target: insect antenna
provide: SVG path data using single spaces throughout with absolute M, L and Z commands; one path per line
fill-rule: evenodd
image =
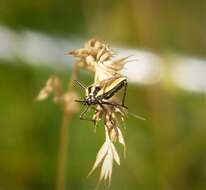
M 84 100 L 75 100 L 75 102 L 77 102 L 82 103 L 86 101 Z
M 84 89 L 88 88 L 87 87 L 79 81 L 78 80 L 74 80 L 75 84 L 73 85 L 78 84 L 78 86 L 79 86 Z
M 75 102 L 82 103 L 84 105 L 86 105 L 86 101 L 84 100 L 75 100 Z

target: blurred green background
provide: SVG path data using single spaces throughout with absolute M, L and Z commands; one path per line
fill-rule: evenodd
M 82 45 L 85 40 L 94 37 L 110 43 L 132 48 L 145 48 L 162 55 L 168 52 L 188 55 L 204 59 L 206 52 L 205 2 L 200 0 L 155 0 L 102 1 L 82 0 L 60 1 L 50 0 L 33 1 L 29 0 L 9 0 L 0 2 L 0 26 L 7 27 L 12 31 L 18 33 L 24 30 L 36 31 L 57 39 L 62 38 L 80 41 Z M 144 121 L 129 117 L 126 122 L 127 129 L 123 131 L 127 146 L 127 158 L 121 159 L 121 167 L 114 166 L 111 190 L 202 190 L 206 189 L 206 106 L 205 91 L 199 92 L 188 91 L 177 87 L 166 76 L 162 81 L 149 85 L 129 84 L 126 103 L 131 111 L 144 116 L 148 120 Z M 62 113 L 59 107 L 53 104 L 50 99 L 40 103 L 35 102 L 34 99 L 49 76 L 56 74 L 60 77 L 66 87 L 71 72 L 70 61 L 68 61 L 68 70 L 59 68 L 62 64 L 56 67 L 43 64 L 33 65 L 17 56 L 11 59 L 4 59 L 0 57 L 0 190 L 46 190 L 55 189 L 59 135 Z M 78 113 L 72 121 L 69 131 L 69 135 L 67 189 L 76 190 L 87 190 L 94 189 L 99 174 L 97 170 L 93 176 L 87 178 L 88 173 L 95 159 L 97 152 L 104 140 L 104 132 L 103 127 L 99 126 L 95 135 L 90 123 L 80 121 Z M 82 72 L 79 77 L 85 84 L 90 84 L 92 77 Z M 55 56 L 61 60 L 65 51 L 63 47 L 61 52 Z M 0 49 L 5 46 L 4 39 L 0 35 Z M 118 147 L 118 151 L 123 158 L 122 147 Z M 165 67 L 170 63 L 164 62 Z M 104 185 L 99 188 L 105 189 Z

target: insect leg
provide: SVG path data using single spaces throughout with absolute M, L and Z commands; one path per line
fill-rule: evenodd
M 89 106 L 87 106 L 84 111 L 80 114 L 80 119 L 84 119 L 84 116 L 87 112 L 89 108 Z
M 127 90 L 127 81 L 125 81 L 124 84 L 124 92 L 122 100 L 122 104 L 124 108 L 125 99 Z
M 129 108 L 123 105 L 117 104 L 119 103 L 114 103 L 102 101 L 102 104 L 112 105 L 113 106 L 122 107 L 126 109 L 127 109 Z
M 83 120 L 90 121 L 94 123 L 95 121 L 92 119 L 91 119 L 84 117 L 87 112 L 88 112 L 89 106 L 87 106 L 84 111 L 80 114 L 80 119 Z
M 105 107 L 102 105 L 103 103 L 97 100 L 98 105 L 104 110 L 105 110 Z

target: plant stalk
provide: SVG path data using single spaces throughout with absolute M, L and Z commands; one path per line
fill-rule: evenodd
M 68 157 L 69 139 L 69 125 L 71 121 L 72 117 L 74 113 L 69 111 L 65 109 L 66 105 L 64 105 L 68 102 L 64 101 L 63 102 L 63 114 L 62 125 L 60 130 L 59 147 L 58 160 L 57 171 L 56 186 L 56 190 L 64 190 L 66 189 L 66 185 L 67 167 Z M 78 65 L 76 64 L 74 64 L 72 71 L 70 80 L 68 86 L 68 92 L 71 92 L 73 89 L 73 81 L 77 78 L 78 70 Z

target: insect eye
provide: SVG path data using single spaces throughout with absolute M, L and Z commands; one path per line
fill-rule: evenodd
M 94 91 L 94 95 L 95 94 L 102 89 L 101 88 L 100 86 L 96 86 Z
M 98 91 L 102 89 L 101 88 L 100 86 L 96 86 L 96 90 Z

